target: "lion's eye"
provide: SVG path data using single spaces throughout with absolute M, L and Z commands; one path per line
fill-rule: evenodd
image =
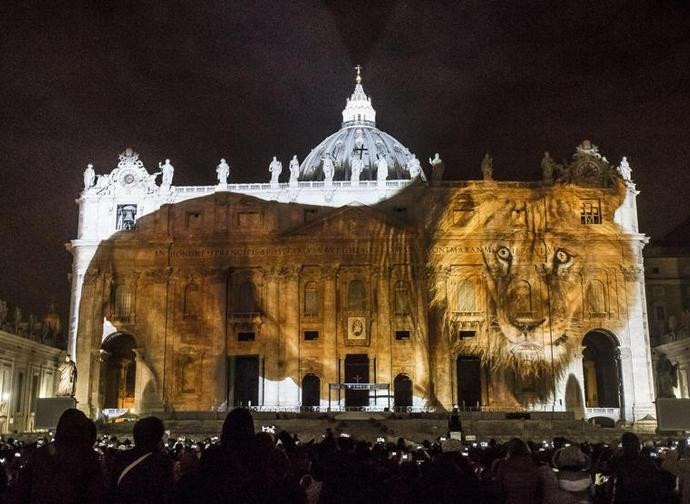
M 569 262 L 571 260 L 571 256 L 565 251 L 561 249 L 558 249 L 555 255 L 556 260 L 561 264 L 565 264 Z
M 507 247 L 504 246 L 497 249 L 496 254 L 499 259 L 505 260 L 509 260 L 511 256 L 511 252 L 510 251 Z

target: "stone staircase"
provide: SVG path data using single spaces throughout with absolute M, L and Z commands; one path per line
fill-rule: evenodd
M 284 430 L 297 435 L 304 441 L 312 439 L 318 440 L 327 429 L 331 429 L 336 435 L 345 434 L 372 441 L 380 437 L 393 440 L 400 437 L 419 443 L 426 439 L 432 440 L 447 435 L 448 413 L 403 413 L 346 411 L 327 413 L 292 413 L 252 412 L 256 430 L 260 431 L 262 427 L 275 427 L 276 432 Z M 537 441 L 562 436 L 573 441 L 612 442 L 619 439 L 625 428 L 603 428 L 583 420 L 575 419 L 572 412 L 535 412 L 521 413 L 497 412 L 461 412 L 460 417 L 465 435 L 475 435 L 477 441 L 485 441 L 492 438 L 503 442 L 514 436 Z M 226 413 L 222 412 L 175 412 L 159 414 L 171 436 L 186 436 L 198 438 L 219 435 Z M 98 426 L 101 432 L 124 436 L 131 434 L 133 420 Z M 653 438 L 655 433 L 641 432 L 642 438 Z

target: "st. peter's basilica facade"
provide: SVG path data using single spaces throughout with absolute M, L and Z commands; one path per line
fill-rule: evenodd
M 647 238 L 637 230 L 636 192 L 626 158 L 614 167 L 589 140 L 582 142 L 569 162 L 557 163 L 546 153 L 542 162 L 542 180 L 531 182 L 494 181 L 491 157 L 482 161 L 482 181 L 443 181 L 444 162 L 436 154 L 425 174 L 417 157 L 393 137 L 376 128 L 375 112 L 358 76 L 354 92 L 346 102 L 341 129 L 321 142 L 300 164 L 294 157 L 284 173 L 279 159 L 271 161 L 269 183 L 227 184 L 230 167 L 223 159 L 216 168 L 215 186 L 173 186 L 174 167 L 169 159 L 159 164 L 160 172 L 151 174 L 131 148 L 123 152 L 111 173 L 97 176 L 90 165 L 84 173 L 84 190 L 79 198 L 79 236 L 68 245 L 73 257 L 69 349 L 78 367 L 77 399 L 94 417 L 104 412 L 207 411 L 242 405 L 271 410 L 366 408 L 421 410 L 458 407 L 501 410 L 568 409 L 580 417 L 602 416 L 634 422 L 653 412 L 653 387 L 645 308 L 642 248 Z

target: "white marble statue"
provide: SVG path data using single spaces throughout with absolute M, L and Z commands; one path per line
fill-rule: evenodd
M 282 172 L 282 162 L 278 161 L 276 156 L 273 156 L 271 163 L 269 165 L 269 172 L 271 173 L 271 177 L 270 182 L 271 186 L 279 186 L 279 177 Z
M 628 182 L 632 181 L 631 176 L 632 170 L 626 156 L 622 157 L 618 170 L 620 174 L 624 181 Z
M 377 164 L 377 185 L 382 186 L 386 186 L 386 180 L 388 177 L 388 163 L 385 155 L 381 155 L 378 159 Z
M 161 189 L 169 189 L 172 184 L 173 177 L 174 173 L 174 166 L 170 163 L 170 159 L 166 159 L 164 164 L 159 161 L 159 167 L 162 173 Z
M 444 173 L 445 169 L 445 165 L 443 161 L 440 157 L 439 153 L 435 153 L 434 159 L 429 158 L 429 162 L 431 166 L 431 177 L 432 181 L 438 181 L 442 180 Z
M 322 158 L 323 163 L 323 167 L 324 181 L 329 185 L 332 183 L 335 171 L 334 161 L 330 153 L 325 153 Z
M 422 171 L 420 162 L 413 153 L 411 158 L 407 160 L 406 166 L 412 180 L 420 176 Z
M 224 158 L 222 158 L 216 168 L 217 177 L 218 181 L 218 186 L 227 187 L 227 182 L 230 172 L 230 168 L 228 164 Z
M 94 186 L 96 175 L 92 164 L 89 163 L 83 174 L 84 191 L 90 190 L 89 189 Z
M 297 156 L 298 155 L 294 155 L 289 164 L 289 169 L 290 173 L 289 184 L 291 187 L 295 187 L 298 185 L 299 169 L 299 162 Z
M 58 370 L 58 386 L 56 395 L 60 397 L 73 397 L 75 393 L 76 379 L 77 372 L 75 363 L 71 360 L 69 355 L 67 355 L 64 362 L 59 365 Z
M 350 175 L 351 186 L 359 186 L 360 177 L 364 167 L 364 163 L 363 160 L 356 156 L 351 160 L 351 177 Z

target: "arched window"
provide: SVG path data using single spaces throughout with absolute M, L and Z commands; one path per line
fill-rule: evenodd
M 590 314 L 602 314 L 607 312 L 606 305 L 606 296 L 604 283 L 599 280 L 594 279 L 589 282 L 587 289 L 587 303 Z
M 456 299 L 457 312 L 464 313 L 478 312 L 475 288 L 474 283 L 472 279 L 461 279 L 457 285 L 457 301 Z
M 314 317 L 319 315 L 319 295 L 317 285 L 315 281 L 310 281 L 305 284 L 304 289 L 304 315 Z
M 532 314 L 532 296 L 530 284 L 526 281 L 519 281 L 513 291 L 515 304 L 517 311 L 517 317 L 521 316 L 530 317 Z
M 197 386 L 197 372 L 199 368 L 195 363 L 191 357 L 187 357 L 183 362 L 181 366 L 180 388 L 182 393 L 195 393 Z
M 190 283 L 185 287 L 184 296 L 183 316 L 187 319 L 197 319 L 200 314 L 200 292 L 198 286 L 194 283 Z
M 396 408 L 408 408 L 413 406 L 413 389 L 411 380 L 406 374 L 398 374 L 394 381 L 394 404 Z
M 396 283 L 394 290 L 394 309 L 396 315 L 405 315 L 409 313 L 409 298 L 408 291 L 407 282 L 403 281 L 400 281 Z
M 120 284 L 115 288 L 114 295 L 114 305 L 113 309 L 115 317 L 121 319 L 130 317 L 132 310 L 132 295 L 128 285 L 124 284 Z
M 350 282 L 348 290 L 348 309 L 351 311 L 365 311 L 367 308 L 367 295 L 365 287 L 361 280 L 356 279 Z
M 259 311 L 258 307 L 259 303 L 258 304 L 257 290 L 255 284 L 248 280 L 240 285 L 238 289 L 238 313 L 248 314 L 249 313 L 255 313 Z
M 305 375 L 302 381 L 302 406 L 308 408 L 312 408 L 320 406 L 320 378 L 314 374 L 310 373 L 310 374 Z

